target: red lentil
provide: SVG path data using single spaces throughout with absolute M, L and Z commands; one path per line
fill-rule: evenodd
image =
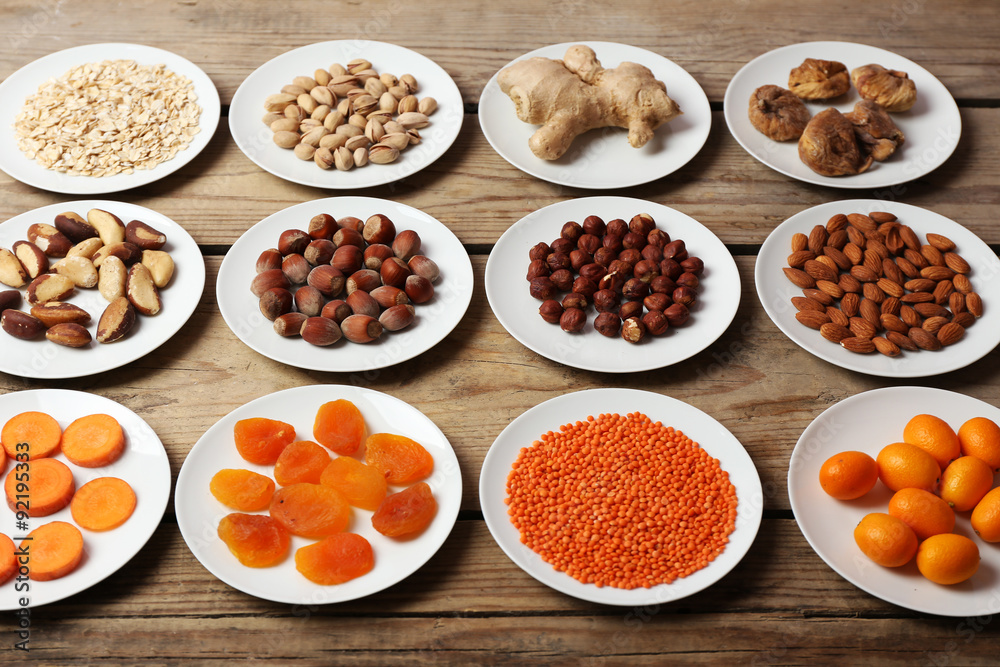
M 702 569 L 723 552 L 735 527 L 737 495 L 726 471 L 695 442 L 680 432 L 637 412 L 626 415 L 604 414 L 561 426 L 559 432 L 549 431 L 529 447 L 522 448 L 507 479 L 507 511 L 523 542 L 556 569 L 583 583 L 629 589 L 669 583 Z

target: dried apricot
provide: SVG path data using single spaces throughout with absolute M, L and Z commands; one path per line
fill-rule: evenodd
M 346 499 L 337 491 L 329 487 L 317 484 L 299 483 L 280 488 L 274 494 L 270 508 L 270 515 L 294 535 L 311 538 L 321 538 L 345 530 L 350 520 L 350 507 Z
M 364 438 L 365 428 L 363 418 L 360 411 L 350 400 L 340 399 L 322 404 L 316 414 L 313 432 L 316 441 L 339 455 L 350 455 L 355 453 L 360 447 Z
M 434 462 L 432 456 L 421 444 L 405 436 L 386 433 L 377 433 L 368 437 L 365 443 L 365 461 L 384 475 L 389 484 L 405 484 L 426 478 L 433 470 Z
M 363 536 L 352 533 L 339 533 L 329 536 L 313 544 L 305 546 L 297 550 L 295 556 L 296 569 L 312 582 L 322 585 L 341 584 L 363 575 L 370 571 L 374 565 L 374 554 L 370 544 Z
M 363 509 L 372 511 L 376 510 L 387 494 L 387 482 L 384 476 L 376 469 L 351 457 L 343 456 L 335 459 L 323 470 L 320 480 L 321 484 L 335 489 L 343 495 L 350 505 Z
M 303 482 L 316 484 L 320 482 L 320 476 L 331 460 L 329 453 L 322 447 L 313 441 L 295 441 L 287 446 L 280 454 L 274 466 L 274 472 L 275 480 L 282 486 Z
M 228 507 L 244 512 L 252 512 L 267 509 L 270 505 L 275 488 L 275 482 L 268 477 L 252 471 L 243 469 L 223 469 L 214 475 L 210 483 L 210 491 L 215 498 Z
M 372 517 L 372 526 L 380 533 L 389 537 L 409 536 L 422 532 L 432 522 L 437 510 L 437 504 L 430 488 L 425 482 L 419 482 L 397 493 L 388 495 L 379 506 Z
M 249 418 L 237 422 L 234 428 L 234 436 L 237 449 L 242 457 L 249 462 L 261 465 L 273 465 L 284 448 L 295 440 L 295 430 L 293 426 L 284 422 L 267 418 Z
M 290 544 L 289 532 L 282 524 L 268 516 L 237 513 L 232 513 L 222 519 L 218 528 L 218 535 L 240 562 L 249 567 L 269 567 L 281 562 L 286 557 Z

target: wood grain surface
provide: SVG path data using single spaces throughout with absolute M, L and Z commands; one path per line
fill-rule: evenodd
M 271 603 L 236 591 L 209 574 L 183 542 L 171 502 L 158 530 L 134 559 L 102 582 L 63 601 L 31 610 L 31 655 L 14 650 L 18 621 L 10 614 L 0 621 L 0 659 L 6 664 L 210 664 L 242 658 L 269 665 L 552 664 L 995 664 L 1000 635 L 991 615 L 954 618 L 914 612 L 870 596 L 836 574 L 807 544 L 790 509 L 786 482 L 789 457 L 800 434 L 823 410 L 859 392 L 881 387 L 914 385 L 944 388 L 1000 405 L 1000 358 L 995 350 L 966 369 L 928 378 L 897 380 L 858 374 L 829 364 L 800 349 L 770 321 L 755 293 L 753 271 L 759 247 L 776 224 L 822 202 L 858 197 L 904 202 L 937 211 L 975 232 L 996 251 L 1000 243 L 1000 49 L 1000 19 L 993 4 L 974 0 L 817 3 L 791 0 L 603 3 L 581 0 L 550 5 L 524 0 L 496 3 L 297 1 L 68 2 L 11 0 L 0 5 L 0 22 L 9 28 L 0 51 L 0 78 L 56 50 L 89 43 L 136 42 L 171 50 L 203 67 L 220 91 L 224 118 L 205 152 L 164 180 L 106 197 L 149 207 L 184 225 L 201 247 L 208 273 L 204 295 L 189 322 L 168 343 L 125 367 L 88 377 L 65 380 L 32 380 L 0 373 L 0 393 L 50 387 L 92 392 L 119 402 L 144 418 L 164 442 L 174 481 L 191 446 L 220 418 L 248 401 L 282 389 L 312 384 L 358 384 L 396 396 L 421 410 L 442 429 L 457 453 L 465 488 L 459 520 L 441 550 L 415 574 L 382 592 L 350 603 L 308 606 Z M 341 194 L 288 183 L 260 169 L 237 148 L 227 126 L 228 105 L 239 84 L 262 63 L 295 47 L 332 39 L 390 42 L 416 50 L 440 64 L 458 84 L 465 103 L 464 125 L 453 147 L 431 166 L 399 182 L 348 193 L 396 200 L 427 212 L 453 230 L 472 257 L 476 282 L 471 305 L 459 325 L 440 343 L 416 358 L 369 374 L 323 373 L 290 367 L 263 357 L 240 342 L 219 314 L 215 283 L 223 256 L 242 233 L 270 214 L 296 203 Z M 621 42 L 651 50 L 678 63 L 700 83 L 712 104 L 712 131 L 702 151 L 679 171 L 645 185 L 608 192 L 669 205 L 707 225 L 736 256 L 743 298 L 732 325 L 704 351 L 669 368 L 629 374 L 587 372 L 556 364 L 525 348 L 505 331 L 490 308 L 482 281 L 492 246 L 510 225 L 541 206 L 600 193 L 549 184 L 514 169 L 490 147 L 478 125 L 478 101 L 485 82 L 511 59 L 547 44 L 581 40 Z M 678 398 L 712 415 L 737 437 L 752 457 L 763 486 L 763 523 L 746 558 L 714 586 L 684 599 L 629 608 L 593 604 L 558 593 L 530 577 L 507 558 L 492 538 L 479 510 L 478 477 L 485 455 L 499 432 L 526 409 L 570 391 L 613 386 L 640 388 Z M 765 167 L 744 151 L 729 133 L 721 109 L 728 81 L 747 61 L 774 48 L 817 39 L 869 43 L 916 61 L 940 79 L 960 104 L 963 138 L 945 165 L 913 182 L 869 191 L 849 191 L 797 182 Z M 0 220 L 75 197 L 34 189 L 0 173 Z

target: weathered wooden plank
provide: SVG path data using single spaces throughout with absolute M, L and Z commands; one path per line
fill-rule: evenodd
M 273 213 L 303 201 L 348 194 L 379 197 L 411 205 L 436 217 L 467 244 L 493 244 L 512 223 L 536 209 L 572 198 L 607 194 L 555 185 L 530 177 L 507 163 L 489 145 L 478 126 L 478 116 L 467 113 L 459 139 L 447 153 L 428 168 L 394 184 L 352 192 L 321 190 L 289 183 L 260 169 L 242 154 L 223 126 L 203 153 L 176 174 L 147 186 L 107 197 L 150 207 L 182 224 L 202 244 L 232 244 L 249 227 Z M 963 224 L 990 243 L 1000 243 L 1000 230 L 995 222 L 1000 189 L 1000 109 L 963 109 L 963 137 L 955 153 L 942 167 L 917 181 L 872 191 L 850 191 L 805 184 L 778 173 L 756 161 L 730 136 L 721 112 L 713 112 L 713 129 L 706 145 L 692 161 L 677 172 L 648 184 L 613 192 L 674 207 L 706 225 L 726 243 L 759 244 L 783 220 L 812 206 L 838 199 L 869 198 L 900 201 L 932 209 Z M 42 192 L 0 174 L 0 220 L 58 201 L 73 201 L 82 197 Z
M 749 60 L 780 45 L 817 40 L 838 40 L 870 44 L 892 50 L 921 64 L 939 77 L 957 98 L 1000 99 L 1000 84 L 992 74 L 999 63 L 995 45 L 1000 39 L 1000 30 L 990 4 L 969 0 L 950 3 L 900 2 L 887 5 L 875 3 L 829 7 L 777 1 L 758 4 L 747 0 L 708 0 L 697 4 L 644 0 L 617 6 L 609 13 L 606 5 L 590 0 L 552 6 L 521 0 L 506 4 L 502 14 L 489 5 L 468 3 L 439 10 L 427 5 L 376 0 L 363 4 L 304 0 L 292 6 L 263 1 L 179 2 L 165 4 L 150 0 L 134 1 L 110 22 L 101 4 L 17 1 L 4 4 L 4 24 L 10 27 L 0 59 L 1 76 L 47 53 L 75 45 L 98 42 L 139 42 L 172 50 L 201 65 L 211 75 L 227 104 L 241 81 L 264 61 L 305 44 L 334 39 L 356 40 L 361 49 L 368 40 L 393 42 L 421 52 L 441 64 L 457 82 L 467 102 L 476 101 L 486 81 L 513 57 L 548 44 L 579 40 L 617 41 L 649 49 L 676 61 L 699 81 L 711 99 L 720 102 L 730 78 Z M 140 27 L 155 25 L 155 33 Z

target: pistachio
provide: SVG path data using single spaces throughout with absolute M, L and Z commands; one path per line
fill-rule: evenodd
M 342 76 L 347 74 L 346 68 L 342 65 L 338 63 L 333 63 L 328 69 L 329 72 L 332 78 L 336 78 L 338 76 Z
M 437 101 L 432 97 L 424 97 L 419 101 L 418 108 L 419 112 L 427 116 L 432 115 L 438 106 Z
M 297 101 L 298 105 L 307 116 L 312 113 L 318 105 L 317 100 L 311 95 L 307 93 L 304 93 L 298 96 Z
M 405 112 L 407 113 L 402 113 L 397 117 L 397 121 L 407 130 L 424 128 L 429 124 L 429 119 L 425 114 L 418 112 Z
M 386 93 L 388 89 L 380 79 L 373 77 L 365 81 L 364 89 L 373 97 L 380 98 L 382 94 Z
M 367 164 L 369 159 L 367 146 L 356 148 L 353 154 L 354 163 L 356 167 L 362 167 Z
M 354 167 L 353 153 L 345 147 L 339 147 L 334 154 L 336 169 L 343 171 L 347 171 Z
M 281 93 L 288 94 L 293 96 L 297 98 L 301 94 L 308 92 L 306 89 L 294 84 L 290 84 L 285 86 L 281 89 Z
M 315 150 L 313 157 L 314 162 L 321 168 L 327 170 L 331 168 L 334 164 L 334 156 L 330 149 L 325 147 L 320 147 Z
M 343 75 L 333 76 L 327 87 L 336 95 L 341 98 L 345 97 L 350 90 L 359 86 L 359 80 L 354 75 Z
M 388 144 L 379 143 L 369 148 L 369 161 L 376 164 L 388 164 L 395 161 L 399 156 L 399 150 Z
M 410 94 L 399 100 L 397 110 L 399 114 L 409 113 L 417 111 L 419 103 L 418 98 L 414 95 Z
M 379 98 L 379 109 L 391 113 L 396 113 L 398 102 L 394 96 L 388 92 L 384 92 Z
M 367 120 L 365 116 L 358 113 L 354 113 L 356 114 L 352 114 L 348 120 L 348 124 L 352 125 L 359 128 L 363 132 L 367 125 Z
M 265 100 L 265 109 L 270 112 L 281 112 L 296 100 L 295 96 L 285 93 L 269 95 Z
M 314 99 L 317 104 L 321 105 L 332 106 L 336 100 L 332 91 L 325 86 L 318 85 L 309 91 L 310 96 Z
M 373 111 L 379 108 L 379 102 L 377 98 L 369 94 L 365 94 L 359 96 L 352 101 L 352 104 L 355 112 L 364 116 Z
M 345 118 L 351 114 L 352 107 L 349 99 L 345 98 L 340 100 L 337 107 L 337 111 Z
M 385 133 L 384 127 L 382 123 L 375 119 L 369 119 L 365 128 L 365 135 L 371 143 L 377 143 L 381 140 Z
M 409 136 L 405 133 L 392 133 L 390 134 L 384 134 L 379 141 L 373 143 L 380 143 L 391 146 L 398 151 L 404 150 L 409 144 Z
M 382 83 L 387 87 L 387 89 L 398 85 L 398 79 L 393 74 L 389 73 L 382 73 L 379 78 Z
M 297 76 L 292 80 L 292 84 L 300 87 L 307 91 L 315 87 L 318 83 L 313 79 L 306 76 Z
M 373 68 L 372 64 L 367 60 L 360 58 L 351 60 L 347 64 L 347 71 L 352 74 L 355 74 L 361 71 Z
M 297 132 L 289 131 L 280 131 L 275 133 L 272 138 L 275 144 L 282 148 L 290 149 L 299 143 L 300 137 Z
M 321 138 L 319 147 L 328 149 L 332 151 L 344 145 L 348 137 L 339 133 L 330 133 Z
M 269 126 L 272 132 L 291 131 L 296 131 L 300 124 L 294 119 L 289 118 L 282 116 L 281 118 L 272 122 Z
M 405 87 L 410 94 L 417 92 L 418 88 L 418 84 L 415 78 L 410 74 L 403 74 L 399 79 L 400 85 Z
M 293 151 L 295 156 L 300 159 L 305 161 L 313 159 L 316 147 L 306 143 L 300 143 L 295 146 Z
M 319 105 L 310 115 L 310 119 L 317 121 L 321 123 L 331 111 L 331 107 L 327 105 Z
M 370 142 L 368 138 L 364 135 L 360 135 L 347 139 L 344 145 L 348 151 L 354 152 L 360 148 L 367 148 Z
M 328 71 L 321 69 L 317 69 L 314 73 L 313 77 L 316 82 L 318 86 L 326 86 L 332 78 L 331 75 Z
M 321 139 L 325 136 L 330 133 L 325 127 L 320 126 L 311 130 L 301 137 L 301 143 L 309 145 L 313 147 L 318 147 Z
M 323 126 L 327 129 L 332 132 L 346 121 L 343 113 L 332 109 L 323 120 Z

